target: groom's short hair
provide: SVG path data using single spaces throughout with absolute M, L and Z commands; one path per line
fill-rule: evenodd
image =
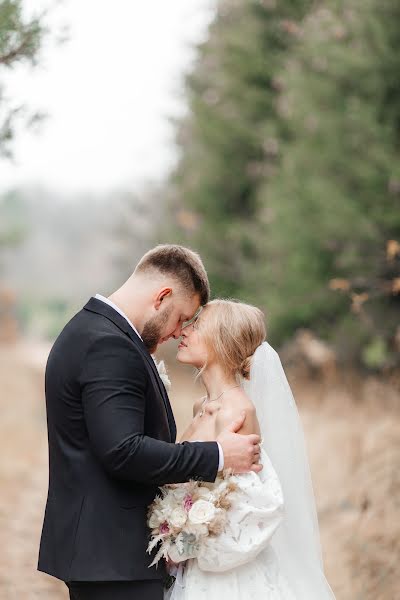
M 209 301 L 210 295 L 210 288 L 207 274 L 199 254 L 188 248 L 179 245 L 169 244 L 159 245 L 147 252 L 140 260 L 135 269 L 135 273 L 143 273 L 150 270 L 157 270 L 161 273 L 171 275 L 177 279 L 181 284 L 185 291 L 192 294 L 198 293 L 200 299 L 200 303 L 203 307 Z

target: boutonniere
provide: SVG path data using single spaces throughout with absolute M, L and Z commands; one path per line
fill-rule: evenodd
M 164 360 L 162 360 L 158 362 L 157 361 L 154 355 L 152 355 L 152 357 L 154 361 L 160 377 L 167 391 L 169 391 L 171 387 L 171 382 L 168 376 Z

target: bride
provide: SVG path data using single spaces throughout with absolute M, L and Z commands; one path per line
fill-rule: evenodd
M 241 433 L 260 433 L 264 441 L 261 452 L 262 472 L 233 476 L 240 492 L 230 509 L 228 522 L 223 533 L 216 537 L 207 537 L 197 557 L 179 563 L 174 584 L 166 593 L 166 600 L 238 599 L 289 600 L 334 600 L 334 596 L 324 575 L 320 548 L 318 524 L 308 463 L 301 424 L 295 403 L 278 355 L 265 340 L 264 314 L 256 307 L 230 300 L 215 300 L 208 303 L 196 320 L 183 329 L 177 357 L 180 362 L 194 365 L 198 370 L 208 394 L 194 404 L 193 419 L 179 441 L 215 440 L 220 432 L 245 410 L 246 417 Z

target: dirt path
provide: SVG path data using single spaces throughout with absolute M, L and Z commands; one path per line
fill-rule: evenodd
M 47 490 L 47 444 L 43 396 L 42 366 L 47 350 L 41 346 L 22 344 L 11 348 L 0 347 L 1 410 L 0 433 L 1 458 L 0 467 L 1 502 L 0 507 L 0 541 L 1 547 L 0 570 L 0 600 L 62 599 L 66 597 L 63 583 L 36 571 L 38 544 Z
M 392 409 L 383 408 L 387 399 L 387 390 L 370 384 L 371 389 L 349 391 L 349 386 L 322 386 L 308 382 L 292 382 L 304 425 L 318 507 L 326 572 L 338 600 L 393 600 L 396 596 L 395 567 L 400 558 L 397 543 L 400 532 L 396 517 L 400 495 L 399 462 L 400 430 L 398 414 Z M 14 347 L 0 347 L 0 395 L 1 409 L 0 432 L 0 548 L 0 600 L 67 599 L 67 591 L 63 583 L 36 571 L 38 546 L 47 490 L 47 443 L 43 391 L 43 369 L 48 347 L 22 343 Z M 179 428 L 183 427 L 190 417 L 193 398 L 201 394 L 200 387 L 193 388 L 193 373 L 189 367 L 171 371 L 173 386 L 171 397 Z

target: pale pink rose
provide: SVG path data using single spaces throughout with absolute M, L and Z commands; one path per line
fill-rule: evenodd
M 189 494 L 185 496 L 183 504 L 184 509 L 187 513 L 190 510 L 193 504 L 193 499 L 191 495 Z
M 167 522 L 165 521 L 162 523 L 161 524 L 159 530 L 161 534 L 165 534 L 169 533 L 169 526 Z

